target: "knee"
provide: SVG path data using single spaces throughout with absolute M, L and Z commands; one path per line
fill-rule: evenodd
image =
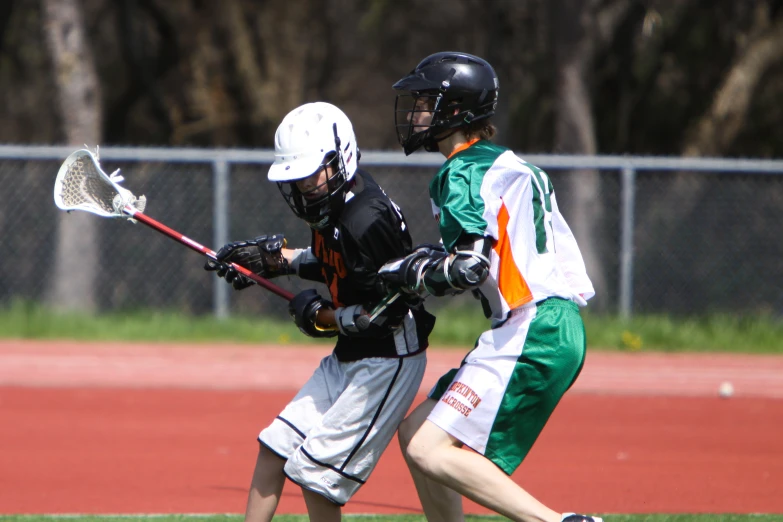
M 434 476 L 438 474 L 438 460 L 436 456 L 437 449 L 426 443 L 427 441 L 422 437 L 413 436 L 406 447 L 405 453 L 405 457 L 410 467 L 414 468 L 428 476 Z

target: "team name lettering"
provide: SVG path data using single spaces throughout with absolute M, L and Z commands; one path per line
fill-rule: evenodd
M 447 395 L 442 397 L 441 401 L 450 406 L 466 417 L 472 412 L 472 408 L 468 406 L 463 403 L 457 398 L 451 395 Z
M 341 254 L 326 247 L 323 236 L 318 232 L 315 236 L 315 256 L 325 264 L 333 267 L 340 278 L 343 278 L 347 276 L 347 271 Z
M 468 386 L 458 381 L 454 381 L 448 390 L 461 395 L 467 399 L 472 405 L 474 409 L 480 404 L 481 398 Z

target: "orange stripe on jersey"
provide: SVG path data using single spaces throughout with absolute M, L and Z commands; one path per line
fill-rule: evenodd
M 511 309 L 531 301 L 533 297 L 529 287 L 519 270 L 514 260 L 508 232 L 509 214 L 504 202 L 498 214 L 498 240 L 493 248 L 501 260 L 498 271 L 498 286 L 501 294 Z
M 478 141 L 479 141 L 479 138 L 474 138 L 465 143 L 462 144 L 457 147 L 448 155 L 447 159 L 449 159 L 456 154 L 464 150 L 465 150 Z
M 335 307 L 342 307 L 343 305 L 339 297 L 339 289 L 338 285 L 339 279 L 347 277 L 347 272 L 344 261 L 341 254 L 329 248 L 320 232 L 315 231 L 314 236 L 314 245 L 313 254 L 322 262 L 321 271 L 325 281 L 329 289 L 331 299 Z

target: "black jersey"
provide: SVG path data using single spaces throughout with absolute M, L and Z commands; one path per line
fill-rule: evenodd
M 323 282 L 327 285 L 335 308 L 358 304 L 370 311 L 385 296 L 377 289 L 378 270 L 387 261 L 407 255 L 412 249 L 412 240 L 402 213 L 366 171 L 357 170 L 352 187 L 346 196 L 346 201 L 337 223 L 324 229 L 312 232 L 311 250 L 319 262 L 300 266 L 299 274 L 302 278 Z M 338 335 L 335 353 L 339 360 L 346 361 L 372 357 L 400 357 L 391 330 L 385 330 L 376 337 Z M 435 319 L 419 306 L 413 309 L 419 349 L 427 348 L 427 337 Z

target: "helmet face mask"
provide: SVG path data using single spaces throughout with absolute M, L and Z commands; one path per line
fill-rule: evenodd
M 395 122 L 398 140 L 407 155 L 422 147 L 429 151 L 438 151 L 437 143 L 460 128 L 494 115 L 498 93 L 498 78 L 490 64 L 478 57 L 464 53 L 442 52 L 427 57 L 409 74 L 394 84 L 393 88 L 398 91 L 395 107 Z M 432 119 L 427 128 L 413 124 L 419 110 L 417 101 L 422 100 L 432 100 Z
M 310 176 L 320 176 L 321 172 L 325 173 L 324 181 L 304 191 L 300 189 L 299 184 L 300 180 L 289 182 L 277 182 L 278 187 L 285 201 L 296 215 L 307 222 L 309 226 L 317 230 L 325 228 L 338 217 L 343 207 L 348 182 L 344 165 L 340 155 L 330 152 L 316 171 Z
M 398 141 L 403 146 L 405 153 L 409 154 L 423 146 L 428 150 L 433 146 L 437 151 L 437 143 L 433 134 L 438 132 L 438 122 L 434 120 L 436 107 L 441 99 L 439 93 L 411 93 L 398 94 L 395 103 L 395 124 Z
M 279 190 L 292 211 L 314 229 L 320 230 L 334 222 L 341 212 L 345 202 L 346 193 L 351 184 L 358 166 L 359 152 L 350 120 L 340 109 L 328 103 L 318 102 L 303 105 L 292 111 L 281 122 L 275 136 L 275 160 L 268 173 L 268 180 L 277 182 Z M 325 180 L 321 184 L 303 191 L 299 182 L 312 176 L 319 176 L 326 172 Z

